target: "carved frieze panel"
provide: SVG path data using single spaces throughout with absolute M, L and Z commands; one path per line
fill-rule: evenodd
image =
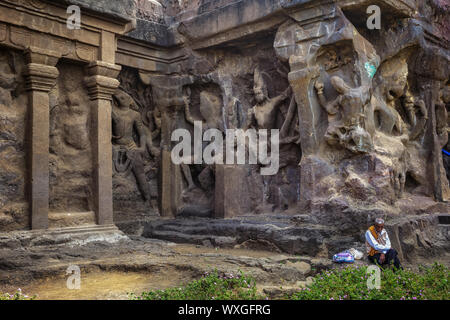
M 152 88 L 143 84 L 140 80 L 136 69 L 124 68 L 119 76 L 120 86 L 113 97 L 112 120 L 113 167 L 114 171 L 113 182 L 114 207 L 116 220 L 144 217 L 160 214 L 158 207 L 160 196 L 158 181 L 158 176 L 160 168 L 160 152 L 161 114 L 153 102 Z
M 18 49 L 25 49 L 30 47 L 43 48 L 59 53 L 63 57 L 74 60 L 85 61 L 87 62 L 97 60 L 99 49 L 95 46 L 89 45 L 76 41 L 53 36 L 48 34 L 44 34 L 26 29 L 10 25 L 0 24 L 0 42 Z

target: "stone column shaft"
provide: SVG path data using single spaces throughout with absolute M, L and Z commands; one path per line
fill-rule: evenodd
M 29 164 L 30 180 L 29 187 L 29 191 L 31 215 L 31 229 L 48 229 L 49 197 L 49 92 L 54 85 L 59 73 L 55 66 L 58 60 L 57 54 L 40 50 L 30 49 L 25 53 L 26 57 L 27 65 L 25 73 L 26 87 L 29 93 L 29 123 L 30 127 Z
M 85 81 L 89 94 L 91 102 L 92 126 L 92 131 L 94 174 L 94 199 L 97 222 L 97 224 L 102 225 L 113 224 L 113 203 L 112 180 L 113 169 L 112 168 L 112 145 L 111 141 L 112 133 L 112 122 L 111 118 L 112 106 L 112 97 L 120 83 L 116 78 L 122 68 L 116 65 L 99 61 L 90 64 L 87 69 L 88 76 Z

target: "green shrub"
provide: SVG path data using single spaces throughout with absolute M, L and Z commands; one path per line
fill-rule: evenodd
M 33 300 L 37 297 L 36 296 L 30 297 L 27 295 L 25 295 L 23 294 L 21 289 L 19 288 L 14 294 L 4 293 L 0 293 L 0 300 Z
M 216 271 L 203 275 L 201 279 L 193 281 L 181 288 L 171 288 L 164 290 L 159 290 L 144 292 L 139 296 L 130 293 L 130 298 L 137 300 L 258 300 L 266 298 L 258 295 L 256 291 L 255 280 L 248 276 L 244 276 L 242 272 L 236 275 L 230 274 L 220 274 Z
M 350 266 L 344 269 L 339 269 L 324 271 L 314 277 L 314 282 L 310 285 L 302 289 L 289 298 L 297 300 L 447 300 L 450 298 L 449 289 L 449 283 L 450 277 L 449 268 L 437 263 L 430 267 L 421 267 L 419 274 L 408 270 L 398 270 L 394 272 L 392 269 L 386 269 L 381 271 L 381 286 L 380 290 L 374 289 L 368 289 L 367 282 L 369 276 L 366 272 L 368 267 L 358 267 Z

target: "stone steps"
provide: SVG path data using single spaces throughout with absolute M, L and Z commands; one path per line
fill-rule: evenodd
M 201 245 L 210 245 L 218 247 L 232 247 L 249 241 L 263 243 L 262 247 L 266 246 L 288 253 L 315 256 L 327 245 L 329 240 L 334 240 L 330 248 L 342 247 L 348 250 L 348 245 L 354 243 L 354 238 L 337 236 L 334 229 L 311 223 L 288 223 L 292 217 L 273 219 L 264 218 L 258 221 L 246 218 L 222 220 L 206 219 L 183 219 L 154 221 L 145 225 L 143 233 L 144 237 L 171 241 L 177 243 L 185 243 Z
M 103 242 L 114 243 L 118 241 L 128 239 L 128 237 L 114 225 L 86 225 L 88 226 L 71 227 L 54 229 L 42 230 L 20 231 L 0 234 L 0 249 L 7 248 L 13 248 L 35 246 L 62 245 L 83 245 L 92 242 Z
M 177 243 L 182 243 L 200 245 L 204 245 L 208 246 L 211 245 L 219 247 L 232 247 L 237 244 L 236 238 L 229 237 L 209 235 L 195 235 L 174 231 L 153 231 L 152 234 L 152 238 L 169 241 Z

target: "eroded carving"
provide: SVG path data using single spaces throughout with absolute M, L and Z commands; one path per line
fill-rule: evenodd
M 323 91 L 325 85 L 321 82 L 317 81 L 315 85 L 320 102 L 323 108 L 327 111 L 328 117 L 328 127 L 325 135 L 325 139 L 329 145 L 334 145 L 339 144 L 351 151 L 357 153 L 365 153 L 370 152 L 373 148 L 372 138 L 368 132 L 364 129 L 365 123 L 365 118 L 364 111 L 365 107 L 370 100 L 370 92 L 368 87 L 361 87 L 354 89 L 348 86 L 342 78 L 335 76 L 331 78 L 331 83 L 334 89 L 338 92 L 338 96 L 335 100 L 327 102 Z
M 263 73 L 257 67 L 254 72 L 254 92 L 256 103 L 249 111 L 247 116 L 248 122 L 246 128 L 254 127 L 261 129 L 271 129 L 275 128 L 276 113 L 278 112 L 278 108 L 282 102 L 289 98 L 289 94 L 291 89 L 289 86 L 284 93 L 276 97 L 272 98 L 269 97 L 267 86 L 263 77 Z
M 144 152 L 146 152 L 147 139 L 143 128 L 144 126 L 140 114 L 132 109 L 135 103 L 131 97 L 123 91 L 119 90 L 114 96 L 114 101 L 112 114 L 113 128 L 113 157 L 115 168 L 118 173 L 127 173 L 131 171 L 134 175 L 139 189 L 144 199 L 150 203 L 151 198 L 149 186 L 146 179 L 142 157 Z M 134 132 L 137 136 L 138 142 L 134 141 Z

